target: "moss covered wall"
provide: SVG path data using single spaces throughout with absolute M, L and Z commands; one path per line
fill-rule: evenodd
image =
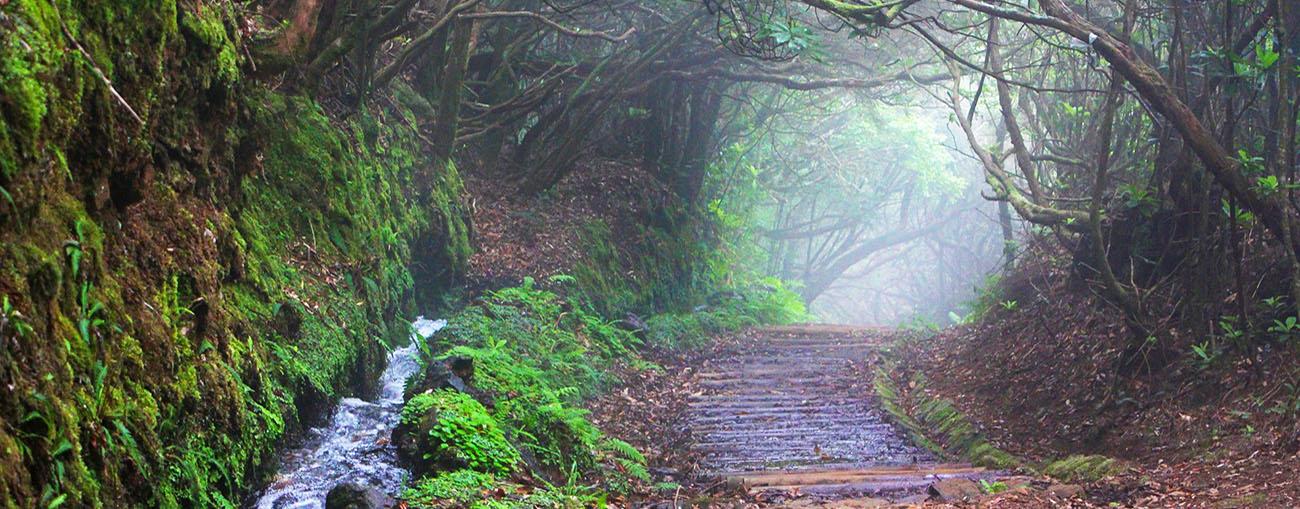
M 459 204 L 460 179 L 451 171 L 442 172 L 434 207 L 417 206 L 410 179 L 427 160 L 409 114 L 396 107 L 331 118 L 309 99 L 282 95 L 248 79 L 236 3 L 217 1 L 133 0 L 102 2 L 15 0 L 0 3 L 0 217 L 0 344 L 0 501 L 5 507 L 100 506 L 232 506 L 271 469 L 275 444 L 323 414 L 338 395 L 362 391 L 383 363 L 384 342 L 405 338 L 408 319 L 419 305 L 415 290 L 429 287 L 416 277 L 447 280 L 463 266 L 466 225 Z

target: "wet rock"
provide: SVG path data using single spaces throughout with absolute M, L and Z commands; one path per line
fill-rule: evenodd
M 1081 497 L 1086 493 L 1081 485 L 1073 484 L 1052 484 L 1046 488 L 1046 492 L 1050 495 L 1057 498 L 1066 499 Z
M 457 373 L 464 373 L 472 376 L 474 370 L 472 359 L 457 357 L 430 364 L 414 383 L 408 383 L 405 389 L 404 399 L 409 402 L 417 396 L 439 390 L 448 389 L 474 395 L 468 383 Z M 431 468 L 424 459 L 422 442 L 429 429 L 436 423 L 436 413 L 423 416 L 406 416 L 394 428 L 391 433 L 391 442 L 396 448 L 399 458 L 405 467 L 414 471 L 417 475 Z M 464 465 L 450 465 L 456 469 Z
M 396 501 L 387 495 L 374 488 L 351 482 L 344 482 L 336 485 L 328 492 L 325 502 L 325 509 L 389 509 L 397 506 Z
M 453 375 L 460 378 L 464 383 L 471 382 L 474 376 L 474 366 L 473 359 L 468 357 L 459 356 L 446 359 L 446 365 L 450 367 Z
M 641 339 L 645 339 L 645 334 L 649 327 L 645 320 L 635 313 L 628 312 L 623 320 L 618 321 L 617 325 L 621 328 L 632 333 Z
M 749 490 L 751 486 L 745 478 L 741 477 L 729 477 L 724 480 L 724 486 L 727 491 L 734 492 L 744 492 Z
M 408 400 L 417 394 L 442 389 L 453 389 L 461 392 L 470 393 L 474 392 L 469 385 L 474 373 L 473 359 L 465 357 L 453 357 L 443 361 L 430 363 L 414 382 L 409 384 L 406 389 L 405 396 Z
M 430 412 L 413 420 L 404 420 L 395 427 L 391 434 L 391 442 L 395 448 L 401 465 L 411 471 L 416 478 L 439 470 L 449 471 L 467 467 L 467 463 L 451 458 L 445 458 L 437 462 L 426 456 L 425 452 L 437 446 L 429 444 L 428 434 L 438 423 L 436 412 Z
M 957 502 L 972 501 L 984 495 L 978 484 L 968 479 L 955 479 L 945 479 L 931 484 L 928 488 L 928 493 L 937 500 L 943 502 Z

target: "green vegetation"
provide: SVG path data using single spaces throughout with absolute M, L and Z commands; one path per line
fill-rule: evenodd
M 876 370 L 873 385 L 882 406 L 912 437 L 916 443 L 942 456 L 949 456 L 962 459 L 976 465 L 997 469 L 1010 469 L 1024 466 L 1024 462 L 984 439 L 972 423 L 947 400 L 932 397 L 925 392 L 925 378 L 917 373 L 908 381 L 906 393 L 900 392 L 900 388 L 891 377 L 890 368 L 886 366 Z
M 436 422 L 431 431 L 442 445 L 425 446 L 426 454 L 437 455 L 448 449 L 472 457 L 461 444 L 503 444 L 492 432 L 497 422 L 542 469 L 538 474 L 575 495 L 590 497 L 606 491 L 625 492 L 636 482 L 649 482 L 644 456 L 631 445 L 605 434 L 591 422 L 581 402 L 617 382 L 619 369 L 644 369 L 637 350 L 646 346 L 640 338 L 595 312 L 584 300 L 592 294 L 568 287 L 574 281 L 565 275 L 550 279 L 551 290 L 544 290 L 530 277 L 519 286 L 492 291 L 453 316 L 445 327 L 424 344 L 422 360 L 427 365 L 451 358 L 469 358 L 475 362 L 471 385 L 488 393 L 484 396 L 492 402 L 491 416 L 477 412 L 481 407 L 466 395 L 446 390 L 423 392 L 428 381 L 417 377 L 408 384 L 416 393 L 408 399 L 402 414 L 403 423 Z M 658 346 L 676 347 L 699 343 L 699 338 L 710 332 L 803 316 L 799 301 L 778 287 L 756 291 L 747 298 L 737 298 L 708 311 L 657 315 L 649 319 L 646 336 Z M 438 498 L 457 498 L 463 485 L 478 486 L 487 482 L 484 477 L 445 472 L 415 482 L 407 497 L 414 505 L 433 505 Z M 509 471 L 496 464 L 486 469 L 470 460 L 468 468 L 496 473 L 499 483 Z M 463 412 L 465 416 L 448 419 L 447 408 L 464 406 L 473 409 Z M 514 458 L 518 456 L 496 451 L 493 457 Z M 480 450 L 489 450 L 487 445 L 472 445 Z
M 991 481 L 984 479 L 979 479 L 980 490 L 986 494 L 996 494 L 1009 490 L 1008 486 L 1002 481 Z
M 484 499 L 484 492 L 496 485 L 496 479 L 490 474 L 463 469 L 439 474 L 435 476 L 422 478 L 403 494 L 403 500 L 416 507 L 433 507 L 455 503 L 467 504 Z M 413 400 L 408 405 L 408 409 L 414 401 Z
M 803 301 L 798 294 L 786 288 L 786 283 L 774 278 L 765 278 L 760 281 L 737 290 L 727 290 L 727 296 L 714 305 L 696 312 L 672 312 L 657 314 L 646 319 L 647 329 L 645 333 L 649 344 L 656 347 L 687 348 L 703 346 L 709 339 L 719 333 L 744 327 L 765 324 L 785 324 L 809 320 L 812 316 L 806 311 Z
M 452 390 L 444 389 L 427 393 L 418 394 L 407 402 L 402 411 L 402 424 L 416 425 L 418 430 L 424 431 L 420 421 L 428 418 L 427 436 L 418 438 L 422 449 L 426 451 L 423 459 L 441 465 L 463 465 L 472 470 L 499 475 L 509 475 L 520 461 L 519 453 L 507 440 L 495 420 L 481 404 L 468 395 Z
M 1062 459 L 1050 462 L 1041 468 L 1041 474 L 1067 482 L 1093 482 L 1108 476 L 1114 475 L 1123 471 L 1125 467 L 1118 460 L 1099 455 L 1073 455 Z
M 587 413 L 578 403 L 616 381 L 609 366 L 631 357 L 640 340 L 606 320 L 549 291 L 539 290 L 530 278 L 521 286 L 499 290 L 457 314 L 426 346 L 425 363 L 452 356 L 474 359 L 473 384 L 494 396 L 494 415 L 556 479 L 597 476 L 612 484 L 621 484 L 626 477 L 645 477 L 644 458 L 630 446 L 606 436 L 587 420 Z M 420 401 L 419 395 L 407 402 L 407 407 Z
M 425 156 L 401 109 L 368 109 L 343 122 L 335 122 L 311 99 L 270 92 L 243 79 L 244 55 L 235 4 L 223 2 L 194 5 L 154 0 L 100 5 L 22 1 L 0 4 L 0 29 L 12 35 L 0 43 L 0 152 L 0 286 L 4 307 L 0 323 L 0 375 L 6 382 L 0 410 L 0 500 L 44 507 L 233 507 L 267 475 L 277 444 L 325 411 L 337 396 L 352 393 L 373 381 L 388 342 L 407 338 L 407 325 L 397 317 L 413 315 L 415 278 L 409 268 L 416 258 L 465 258 L 434 248 L 414 253 L 410 247 L 434 230 L 465 236 L 458 207 L 450 204 L 438 215 L 424 212 L 404 190 Z M 455 173 L 442 176 L 438 189 L 452 198 L 462 189 Z M 151 136 L 142 136 L 125 103 L 150 126 Z M 440 245 L 466 247 L 464 238 Z
M 766 276 L 752 264 L 753 258 L 761 258 L 743 225 L 721 217 L 726 213 L 716 206 L 711 217 L 694 220 L 719 230 L 704 238 L 695 233 L 696 223 L 679 224 L 672 228 L 644 227 L 634 236 L 635 242 L 616 242 L 608 225 L 599 221 L 586 224 L 582 232 L 583 258 L 573 269 L 574 277 L 560 282 L 568 287 L 575 301 L 606 317 L 624 317 L 630 312 L 648 314 L 646 336 L 649 347 L 697 346 L 712 334 L 749 325 L 796 322 L 810 320 L 803 298 L 782 279 Z
M 432 508 L 466 507 L 472 509 L 527 509 L 546 507 L 563 509 L 591 507 L 603 503 L 603 497 L 564 488 L 549 488 L 535 489 L 503 481 L 488 474 L 467 470 L 456 470 L 421 479 L 404 493 L 402 498 L 413 507 Z M 494 493 L 499 490 L 507 494 L 498 499 Z
M 1091 482 L 1122 472 L 1125 465 L 1115 459 L 1100 455 L 1073 455 L 1039 464 L 1025 460 L 1003 450 L 985 439 L 977 428 L 950 401 L 933 396 L 926 391 L 926 380 L 922 374 L 914 374 L 905 385 L 896 384 L 893 372 L 897 367 L 889 363 L 876 370 L 873 383 L 875 393 L 888 414 L 913 437 L 914 442 L 943 457 L 952 457 L 992 469 L 1023 470 L 1067 482 Z M 1006 490 L 1008 486 L 997 483 L 981 484 L 981 489 L 991 494 Z

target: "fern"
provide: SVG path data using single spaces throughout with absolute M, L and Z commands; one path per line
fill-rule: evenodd
M 565 274 L 556 274 L 548 277 L 548 282 L 555 284 L 569 284 L 576 283 L 577 279 L 573 276 Z
M 615 461 L 621 466 L 628 477 L 636 479 L 643 482 L 647 482 L 651 481 L 651 476 L 648 469 L 644 463 L 618 457 Z
M 622 440 L 615 438 L 607 438 L 603 444 L 606 449 L 617 453 L 624 458 L 640 463 L 645 463 L 646 459 L 643 454 L 632 445 Z
M 127 426 L 119 419 L 111 419 L 118 433 L 119 438 L 124 446 L 128 456 L 135 465 L 137 469 L 143 469 L 147 464 L 140 450 L 137 442 Z
M 1 337 L 6 330 L 11 328 L 19 338 L 26 338 L 33 333 L 33 328 L 26 321 L 24 317 L 11 303 L 8 296 L 4 295 L 0 304 L 0 334 Z

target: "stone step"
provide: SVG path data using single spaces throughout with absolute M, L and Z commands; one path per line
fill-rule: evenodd
M 698 455 L 703 474 L 740 479 L 755 490 L 791 490 L 829 495 L 918 490 L 943 477 L 986 475 L 984 470 L 967 465 L 937 463 L 931 454 L 912 445 L 905 434 L 887 421 L 872 390 L 869 378 L 856 368 L 884 343 L 882 331 L 867 328 L 823 325 L 800 325 L 758 330 L 759 339 L 739 354 L 706 363 L 699 372 L 699 392 L 690 396 L 684 422 L 693 437 L 692 450 Z

